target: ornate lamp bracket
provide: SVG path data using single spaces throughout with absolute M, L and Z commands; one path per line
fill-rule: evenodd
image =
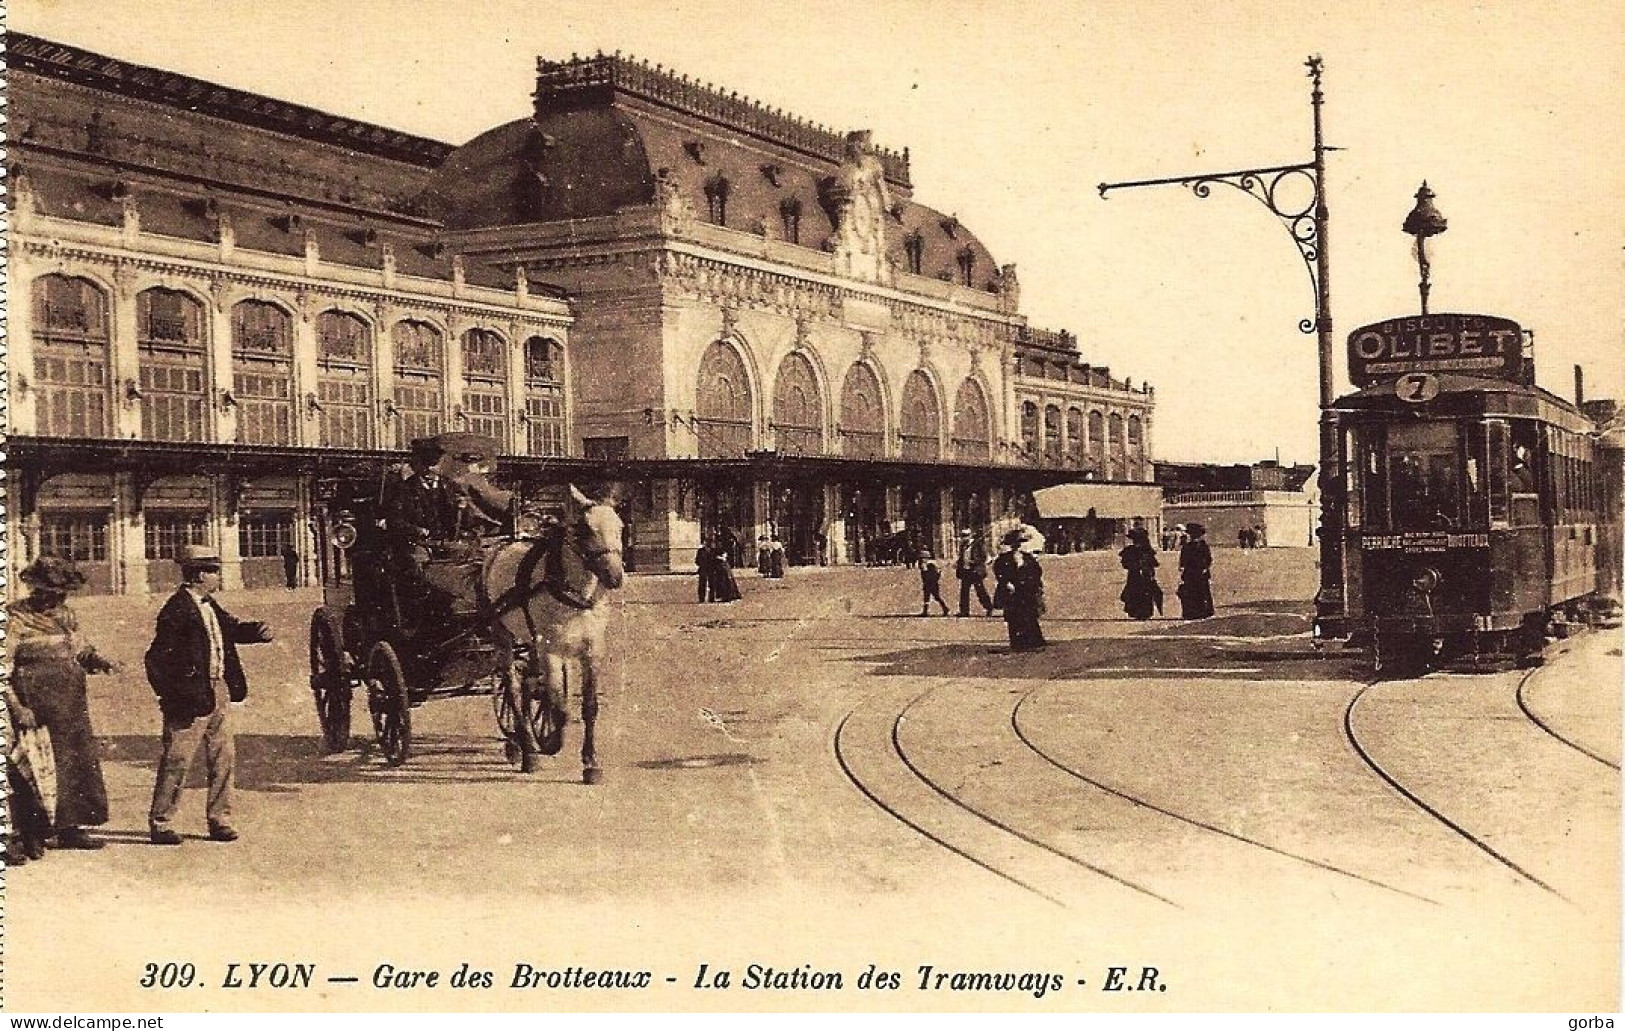
M 1110 190 L 1155 185 L 1179 185 L 1188 188 L 1198 198 L 1205 199 L 1211 196 L 1213 185 L 1225 185 L 1236 189 L 1262 203 L 1290 234 L 1305 264 L 1316 297 L 1320 297 L 1318 263 L 1320 239 L 1316 216 L 1317 209 L 1322 203 L 1322 185 L 1315 163 L 1201 174 L 1182 177 L 1114 183 L 1100 183 L 1097 188 L 1103 199 Z M 1301 204 L 1285 200 L 1292 192 L 1288 186 L 1297 182 L 1300 176 L 1310 187 L 1308 200 Z M 1316 332 L 1318 319 L 1301 319 L 1298 324 L 1300 331 L 1307 334 Z

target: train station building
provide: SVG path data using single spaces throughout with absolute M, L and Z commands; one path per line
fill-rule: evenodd
M 485 433 L 499 441 L 503 475 L 520 490 L 544 495 L 570 481 L 619 482 L 633 569 L 689 568 L 702 535 L 728 532 L 747 562 L 759 536 L 779 535 L 793 564 L 861 562 L 898 533 L 945 553 L 960 527 L 985 531 L 1022 511 L 1033 490 L 1060 483 L 1150 483 L 1155 392 L 1086 362 L 1073 335 L 1028 325 L 1013 264 L 999 264 L 960 218 L 915 201 L 908 154 L 876 147 L 866 133 L 839 133 L 620 55 L 539 62 L 531 112 L 456 147 L 16 33 L 8 35 L 11 114 L 11 410 L 7 488 L 14 569 L 44 552 L 74 557 L 99 592 L 140 593 L 169 588 L 176 549 L 196 542 L 220 548 L 229 587 L 280 583 L 285 552 L 311 571 L 316 480 L 331 470 L 398 461 L 411 438 L 452 429 Z

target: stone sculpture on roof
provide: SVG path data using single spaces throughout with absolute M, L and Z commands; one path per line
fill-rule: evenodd
M 834 193 L 839 214 L 834 243 L 835 273 L 865 282 L 885 282 L 891 270 L 885 259 L 885 219 L 890 203 L 883 167 L 874 150 L 870 131 L 849 132 L 846 139 L 845 154 Z

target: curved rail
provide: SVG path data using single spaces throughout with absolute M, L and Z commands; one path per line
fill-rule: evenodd
M 1024 746 L 1052 766 L 1084 783 L 1132 804 L 1196 828 L 1332 873 L 1432 905 L 1440 904 L 1435 900 L 1340 867 L 1291 852 L 1227 829 L 1182 814 L 1112 786 L 1060 761 L 1033 742 L 1020 725 L 1021 708 L 1049 682 L 1045 682 L 1025 693 L 1012 710 L 1010 719 L 1011 727 Z
M 1361 743 L 1353 727 L 1354 711 L 1376 682 L 1365 683 L 1350 700 L 1344 711 L 1343 726 L 1345 736 L 1359 757 L 1375 774 L 1406 799 L 1499 864 L 1556 897 L 1572 905 L 1574 903 L 1555 888 L 1524 868 L 1411 791 L 1377 761 Z
M 1582 745 L 1562 735 L 1533 711 L 1528 704 L 1526 699 L 1525 688 L 1540 670 L 1538 667 L 1527 672 L 1520 680 L 1515 693 L 1517 705 L 1527 718 L 1540 729 L 1564 745 L 1618 772 L 1622 769 L 1620 764 L 1596 753 Z

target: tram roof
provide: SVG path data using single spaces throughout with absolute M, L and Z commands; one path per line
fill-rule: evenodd
M 1598 428 L 1570 402 L 1540 387 L 1511 381 L 1443 373 L 1435 375 L 1439 386 L 1437 397 L 1425 402 L 1412 402 L 1400 397 L 1394 381 L 1379 383 L 1338 398 L 1332 407 L 1339 413 L 1407 413 L 1419 417 L 1503 417 L 1533 419 L 1554 424 L 1572 432 L 1593 433 Z

